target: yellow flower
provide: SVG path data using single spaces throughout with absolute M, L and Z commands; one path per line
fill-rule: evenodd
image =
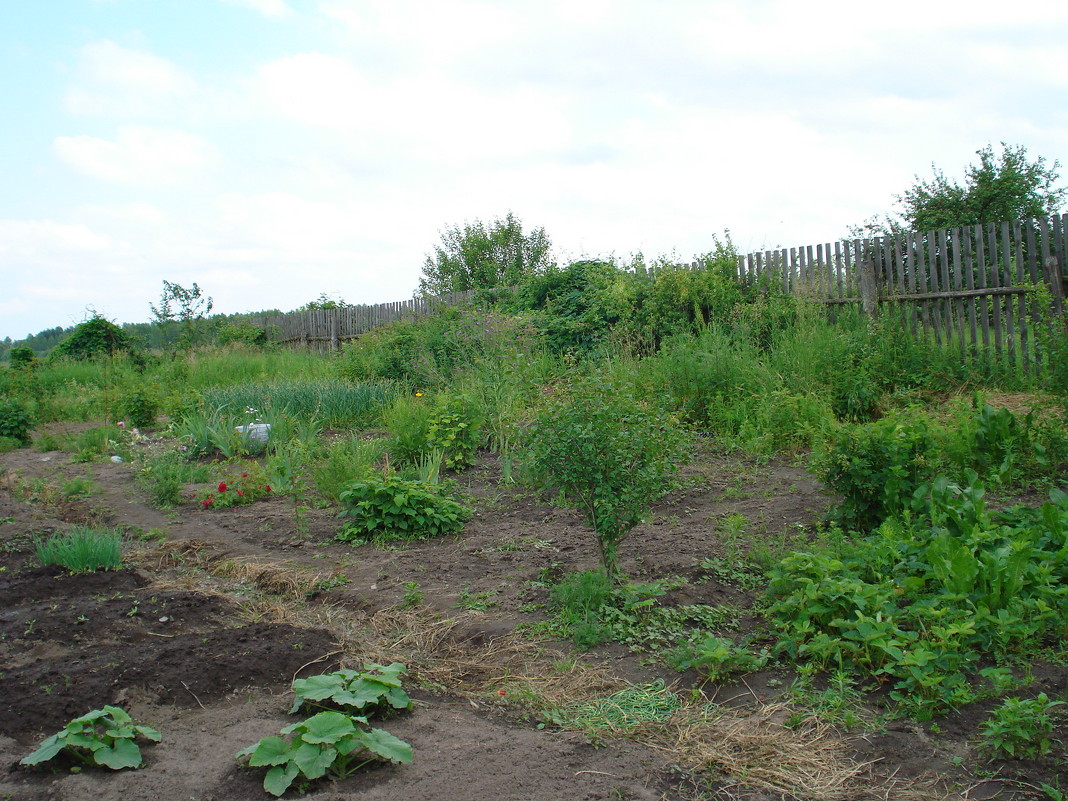
M 416 392 L 415 395 L 415 397 L 422 397 L 423 395 L 424 394 L 420 392 Z

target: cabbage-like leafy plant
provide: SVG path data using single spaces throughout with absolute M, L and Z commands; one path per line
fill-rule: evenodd
M 269 767 L 263 782 L 264 790 L 279 797 L 300 777 L 307 782 L 327 776 L 343 779 L 371 762 L 382 759 L 394 763 L 406 763 L 412 760 L 412 747 L 385 730 L 373 728 L 365 729 L 367 718 L 325 710 L 304 721 L 283 728 L 280 736 L 267 737 L 238 753 L 237 758 L 248 757 L 250 767 Z
M 61 731 L 45 739 L 35 751 L 20 761 L 21 765 L 32 766 L 52 759 L 63 752 L 84 765 L 98 765 L 116 770 L 124 768 L 136 768 L 142 765 L 141 751 L 135 740 L 139 736 L 154 742 L 160 741 L 162 735 L 155 729 L 144 725 L 134 724 L 129 714 L 121 708 L 105 705 L 102 709 L 94 710 L 69 722 Z

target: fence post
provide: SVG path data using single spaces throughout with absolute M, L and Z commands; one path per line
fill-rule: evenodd
M 339 310 L 331 310 L 332 312 L 330 316 L 330 345 L 331 351 L 336 351 L 340 350 L 338 339 L 338 314 Z
M 1065 308 L 1065 295 L 1064 280 L 1057 258 L 1050 257 L 1045 260 L 1044 265 L 1045 278 L 1050 288 L 1052 298 L 1054 314 L 1059 317 L 1063 316 Z
M 876 276 L 876 267 L 873 252 L 874 241 L 868 240 L 863 243 L 863 254 L 856 264 L 858 283 L 861 297 L 862 311 L 865 316 L 874 316 L 878 308 L 878 294 Z

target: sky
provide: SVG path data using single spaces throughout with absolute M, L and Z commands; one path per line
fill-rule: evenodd
M 0 339 L 76 324 L 95 311 L 117 322 L 146 322 L 167 280 L 212 296 L 218 313 L 295 308 L 324 294 L 351 303 L 380 303 L 413 296 L 426 258 L 448 227 L 515 214 L 527 229 L 545 227 L 560 263 L 583 257 L 693 259 L 729 234 L 741 252 L 833 241 L 864 220 L 894 210 L 896 196 L 937 167 L 959 181 L 980 148 L 1004 142 L 1068 163 L 1068 4 L 1060 0 L 1018 0 L 1013 3 L 899 0 L 892 4 L 829 0 L 259 0 L 0 0 Z

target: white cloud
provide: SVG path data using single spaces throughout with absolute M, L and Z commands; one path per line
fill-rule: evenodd
M 83 135 L 57 137 L 53 144 L 54 151 L 63 161 L 82 174 L 107 182 L 142 185 L 169 185 L 182 183 L 217 160 L 216 149 L 204 138 L 180 131 L 142 126 L 121 126 L 115 141 Z
M 128 48 L 109 40 L 101 40 L 85 46 L 80 53 L 77 77 L 74 84 L 68 89 L 65 99 L 65 109 L 74 114 L 129 117 L 170 111 L 176 101 L 190 97 L 197 89 L 195 80 L 173 62 L 147 51 Z
M 5 254 L 6 260 L 12 257 L 34 257 L 59 252 L 97 252 L 106 250 L 114 246 L 113 240 L 80 224 L 67 224 L 44 220 L 0 220 L 0 254 Z
M 413 73 L 378 82 L 344 59 L 319 53 L 305 53 L 268 63 L 259 69 L 258 91 L 269 109 L 275 114 L 298 124 L 349 134 L 351 152 L 362 152 L 398 165 L 414 159 L 453 164 L 507 158 L 529 158 L 532 154 L 564 147 L 570 140 L 567 100 L 563 93 L 536 86 L 511 87 L 508 91 L 480 90 L 444 75 Z
M 246 8 L 260 13 L 266 16 L 274 18 L 281 18 L 291 15 L 293 12 L 284 0 L 222 0 L 226 4 Z

